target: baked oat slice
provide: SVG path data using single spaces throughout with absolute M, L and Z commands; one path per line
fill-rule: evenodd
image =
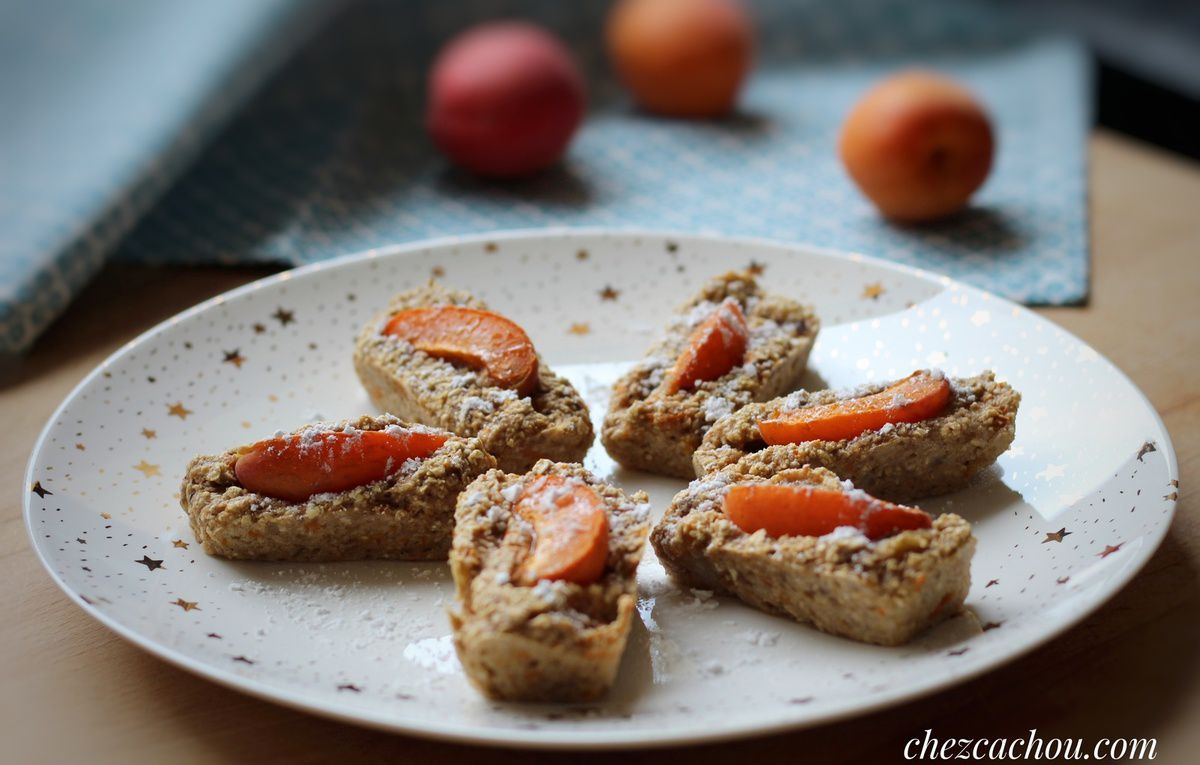
M 363 559 L 444 560 L 450 548 L 456 498 L 465 486 L 497 464 L 476 439 L 458 437 L 446 432 L 404 422 L 390 414 L 310 425 L 267 441 L 215 455 L 195 457 L 188 465 L 181 489 L 181 502 L 196 538 L 208 554 L 232 559 L 283 561 L 342 561 Z
M 970 586 L 970 563 L 976 543 L 967 521 L 950 513 L 928 521 L 925 529 L 902 523 L 883 528 L 883 538 L 872 539 L 863 531 L 880 532 L 871 520 L 857 521 L 858 526 L 836 526 L 831 521 L 812 535 L 769 534 L 766 527 L 748 532 L 733 521 L 746 506 L 770 520 L 773 508 L 754 505 L 755 497 L 776 492 L 846 493 L 867 508 L 863 518 L 892 521 L 887 515 L 871 515 L 874 499 L 850 487 L 827 469 L 801 466 L 794 446 L 773 446 L 692 482 L 673 502 L 650 536 L 659 559 L 673 578 L 685 586 L 730 594 L 761 610 L 809 624 L 823 631 L 863 642 L 889 646 L 904 644 L 923 631 L 960 611 Z M 731 505 L 732 492 L 740 492 L 738 505 Z M 920 511 L 901 507 L 905 518 Z
M 609 410 L 602 429 L 602 442 L 613 459 L 627 467 L 680 478 L 694 477 L 693 454 L 713 422 L 754 402 L 766 401 L 798 387 L 820 324 L 812 310 L 791 299 L 764 293 L 750 273 L 730 273 L 711 280 L 699 293 L 676 311 L 663 336 L 649 351 L 645 358 L 615 384 Z
M 501 316 L 489 313 L 484 302 L 467 293 L 431 284 L 400 294 L 359 333 L 354 352 L 355 370 L 375 406 L 403 419 L 479 439 L 484 449 L 495 456 L 502 469 L 523 473 L 541 458 L 567 462 L 581 461 L 595 438 L 584 399 L 566 379 L 554 373 L 535 353 L 523 331 Z M 430 349 L 428 353 L 389 329 L 398 316 L 437 311 L 452 312 L 475 312 L 470 320 L 490 322 L 495 326 L 474 329 L 474 333 L 460 333 L 457 347 L 450 347 L 444 337 L 417 344 Z M 485 353 L 477 346 L 482 344 L 495 346 Z
M 637 596 L 636 573 L 648 532 L 649 508 L 644 492 L 629 495 L 599 480 L 580 465 L 540 461 L 522 476 L 493 469 L 477 479 L 459 497 L 450 561 L 458 599 L 449 612 L 457 653 L 471 683 L 489 698 L 514 701 L 588 701 L 602 696 L 613 684 L 631 626 Z M 601 539 L 590 520 L 598 514 L 607 531 Z M 546 514 L 537 517 L 539 502 Z
M 997 381 L 991 370 L 972 377 L 949 379 L 949 400 L 934 415 L 912 422 L 891 422 L 848 438 L 807 440 L 796 444 L 801 463 L 828 469 L 872 495 L 895 502 L 904 502 L 959 490 L 1006 451 L 1014 439 L 1020 394 L 1005 382 Z M 694 457 L 694 474 L 701 476 L 731 464 L 768 446 L 759 423 L 785 417 L 793 413 L 876 395 L 900 383 L 878 383 L 847 391 L 796 392 L 772 401 L 750 405 L 718 421 L 706 434 Z M 943 377 L 939 371 L 922 370 L 913 376 Z

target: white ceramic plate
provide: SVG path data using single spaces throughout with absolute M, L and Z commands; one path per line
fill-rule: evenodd
M 1125 584 L 1158 546 L 1173 515 L 1177 468 L 1168 435 L 1149 403 L 1118 370 L 1081 341 L 1020 307 L 947 279 L 866 258 L 767 242 L 629 232 L 548 231 L 440 241 L 377 251 L 279 274 L 198 305 L 132 341 L 82 381 L 49 422 L 29 462 L 26 519 L 35 548 L 58 583 L 94 617 L 143 648 L 212 680 L 285 704 L 381 728 L 443 738 L 521 746 L 639 746 L 708 740 L 801 726 L 873 709 L 956 683 L 1011 659 L 1077 623 Z M 824 325 L 810 362 L 812 385 L 847 386 L 899 377 L 927 365 L 965 376 L 990 367 L 1024 394 L 1014 446 L 971 489 L 923 505 L 933 512 L 951 509 L 973 522 L 979 542 L 967 612 L 903 648 L 880 648 L 837 639 L 723 598 L 676 589 L 650 554 L 640 570 L 639 616 L 615 688 L 603 703 L 578 706 L 531 706 L 490 703 L 469 687 L 454 656 L 444 610 L 453 589 L 444 563 L 254 564 L 211 559 L 197 547 L 178 504 L 180 475 L 191 455 L 224 450 L 312 420 L 372 411 L 351 367 L 355 331 L 394 293 L 435 277 L 481 296 L 525 326 L 548 362 L 576 382 L 598 423 L 605 411 L 608 383 L 647 347 L 669 312 L 711 274 L 753 265 L 767 288 L 814 303 Z M 617 469 L 597 444 L 587 459 L 588 467 L 628 488 L 645 488 L 659 514 L 682 483 Z

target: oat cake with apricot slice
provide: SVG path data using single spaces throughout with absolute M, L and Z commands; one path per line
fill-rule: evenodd
M 431 284 L 395 296 L 387 308 L 361 329 L 354 351 L 354 367 L 374 405 L 403 419 L 441 428 L 462 436 L 475 437 L 506 471 L 524 472 L 541 458 L 567 462 L 581 461 L 595 438 L 587 407 L 571 383 L 555 373 L 541 360 L 524 330 L 509 319 L 490 311 L 484 302 L 466 292 Z
M 812 310 L 789 298 L 764 293 L 751 273 L 731 272 L 710 280 L 700 292 L 676 310 L 664 335 L 635 367 L 616 382 L 602 432 L 602 442 L 612 458 L 627 467 L 680 478 L 694 477 L 692 456 L 707 430 L 720 418 L 753 402 L 769 400 L 794 389 L 801 379 L 820 324 Z

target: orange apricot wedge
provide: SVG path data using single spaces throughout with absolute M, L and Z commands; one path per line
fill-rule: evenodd
M 756 422 L 764 442 L 770 445 L 797 443 L 816 440 L 835 441 L 852 438 L 868 431 L 879 429 L 890 423 L 916 422 L 934 417 L 944 410 L 951 397 L 951 386 L 944 376 L 923 372 L 915 373 L 875 394 L 792 410 Z
M 494 385 L 515 390 L 522 396 L 529 396 L 536 389 L 538 377 L 538 359 L 531 340 L 521 327 L 507 318 L 488 311 L 460 306 L 445 305 L 403 310 L 393 315 L 383 329 L 381 334 L 396 336 L 408 342 L 415 348 L 433 356 L 484 370 Z
M 686 347 L 664 379 L 665 391 L 671 393 L 691 389 L 699 382 L 717 379 L 727 373 L 734 367 L 742 363 L 749 340 L 749 331 L 746 319 L 739 304 L 731 298 L 727 298 L 693 330 Z
M 428 457 L 445 443 L 447 435 L 420 431 L 394 433 L 383 431 L 334 431 L 283 436 L 258 442 L 241 450 L 234 466 L 237 481 L 249 491 L 292 502 L 303 501 L 316 494 L 343 491 L 380 480 L 395 472 L 408 460 Z
M 826 488 L 792 484 L 760 484 L 736 484 L 727 491 L 724 501 L 724 509 L 730 520 L 749 534 L 763 528 L 769 536 L 821 536 L 845 526 L 856 528 L 871 540 L 881 539 L 905 530 L 929 528 L 933 520 L 928 514 L 918 509 L 891 503 L 871 497 L 860 491 L 844 492 Z
M 609 528 L 603 500 L 595 490 L 580 481 L 553 475 L 542 475 L 528 482 L 522 489 L 515 502 L 514 513 L 532 525 L 535 537 L 532 551 L 518 570 L 516 580 L 520 585 L 531 585 L 542 579 L 566 581 L 584 585 L 594 582 L 602 575 L 607 561 Z

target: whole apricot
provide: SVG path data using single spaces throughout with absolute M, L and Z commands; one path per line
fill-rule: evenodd
M 429 75 L 426 126 L 435 144 L 454 163 L 482 176 L 512 177 L 530 174 L 553 164 L 564 154 L 585 112 L 585 90 L 583 78 L 565 47 L 550 33 L 534 25 L 521 22 L 491 22 L 471 28 L 450 41 L 437 56 Z
M 643 109 L 664 115 L 683 117 L 716 117 L 733 110 L 742 83 L 750 69 L 753 49 L 753 32 L 750 19 L 741 4 L 733 0 L 618 0 L 607 19 L 606 39 L 609 56 L 619 78 Z
M 874 86 L 857 102 L 842 126 L 839 144 L 841 160 L 858 187 L 888 218 L 905 222 L 927 221 L 943 217 L 964 208 L 972 194 L 983 184 L 991 168 L 994 146 L 993 131 L 987 114 L 969 91 L 948 78 L 925 71 L 907 71 L 888 78 Z

